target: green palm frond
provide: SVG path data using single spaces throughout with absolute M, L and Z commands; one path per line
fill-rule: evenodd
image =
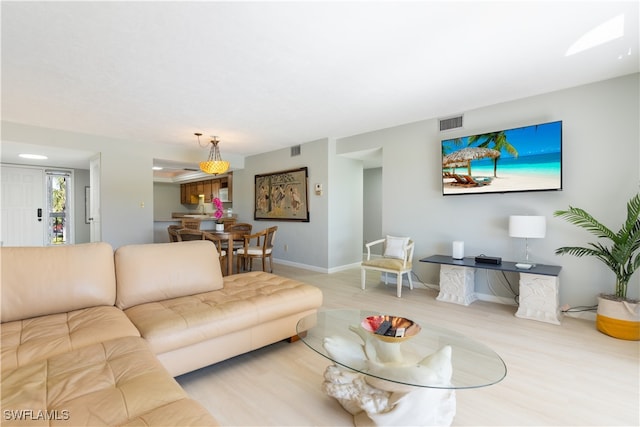
M 636 194 L 627 204 L 627 217 L 620 230 L 615 233 L 582 209 L 571 207 L 567 210 L 561 210 L 554 212 L 555 216 L 561 217 L 569 222 L 590 232 L 598 238 L 607 239 L 611 242 L 611 246 L 606 246 L 602 242 L 588 243 L 586 247 L 569 246 L 559 248 L 554 252 L 558 255 L 570 254 L 577 257 L 592 256 L 603 262 L 616 275 L 616 282 L 615 295 L 622 298 L 626 298 L 627 286 L 629 281 L 636 270 L 640 269 L 640 194 Z
M 601 223 L 588 213 L 582 209 L 576 208 L 570 206 L 568 210 L 560 210 L 553 213 L 556 216 L 562 217 L 569 222 L 575 225 L 583 228 L 600 238 L 608 238 L 615 241 L 617 235 L 611 231 L 608 227 Z

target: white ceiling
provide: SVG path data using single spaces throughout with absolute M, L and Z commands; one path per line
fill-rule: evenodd
M 196 145 L 194 132 L 220 136 L 222 154 L 252 155 L 327 137 L 341 137 L 434 117 L 441 117 L 484 106 L 628 74 L 639 71 L 638 1 L 541 1 L 487 2 L 483 1 L 229 2 L 148 2 L 2 2 L 2 120 L 139 141 Z M 593 28 L 623 13 L 624 36 L 572 56 L 564 56 L 570 46 Z

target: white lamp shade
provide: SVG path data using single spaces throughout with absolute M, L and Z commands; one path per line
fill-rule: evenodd
M 525 216 L 515 215 L 509 218 L 509 237 L 526 238 L 544 238 L 546 233 L 546 216 Z

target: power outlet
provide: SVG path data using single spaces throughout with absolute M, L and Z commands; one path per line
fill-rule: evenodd
M 284 244 L 284 251 L 287 252 L 288 250 L 288 245 L 286 244 Z

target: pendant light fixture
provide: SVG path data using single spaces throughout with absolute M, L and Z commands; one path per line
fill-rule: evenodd
M 219 141 L 216 136 L 212 136 L 210 141 L 211 145 L 208 160 L 200 162 L 199 166 L 202 171 L 206 173 L 216 175 L 224 173 L 229 169 L 230 163 L 229 161 L 222 160 L 220 152 L 218 146 Z M 199 145 L 201 146 L 200 139 L 201 133 L 195 133 L 196 137 L 197 135 Z

